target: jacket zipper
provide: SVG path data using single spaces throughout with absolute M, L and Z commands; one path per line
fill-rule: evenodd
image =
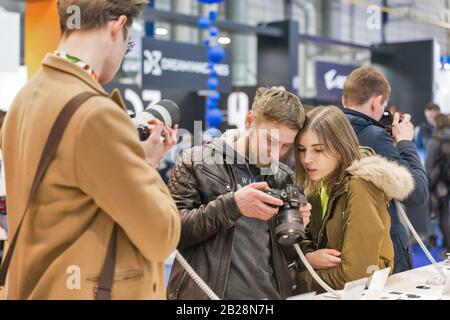
M 187 275 L 187 271 L 185 270 L 184 270 L 182 275 L 177 283 L 175 291 L 175 299 L 178 299 L 181 289 L 181 287 Z
M 326 216 L 324 217 L 321 228 L 319 232 L 318 239 L 316 246 L 316 249 L 318 249 L 322 240 L 325 230 L 326 224 L 329 219 L 331 214 L 334 209 L 334 205 L 336 200 L 338 197 L 339 196 L 334 196 L 329 203 L 329 204 Z
M 230 257 L 226 271 L 224 286 L 222 290 L 222 294 L 221 299 L 223 300 L 225 295 L 225 291 L 227 286 L 229 272 L 231 264 L 231 257 Z M 234 173 L 232 168 L 231 167 L 231 166 L 226 165 L 226 169 L 229 175 L 231 176 L 231 180 L 233 184 L 232 189 L 234 191 L 236 191 L 236 185 Z M 235 231 L 235 226 L 233 230 L 232 240 L 232 244 L 230 254 L 230 256 L 232 252 L 234 247 Z M 223 250 L 220 251 L 223 252 Z
M 215 180 L 219 182 L 220 182 L 225 185 L 226 189 L 228 192 L 232 190 L 232 189 L 231 185 L 217 175 L 216 174 L 205 167 L 203 165 L 202 170 L 202 172 L 206 175 Z
M 283 298 L 283 296 L 288 296 L 283 294 L 283 290 L 279 272 L 278 263 L 279 259 L 275 259 L 276 253 L 275 245 L 279 245 L 276 242 L 276 236 L 274 231 L 275 229 L 273 225 L 273 220 L 272 218 L 269 222 L 269 232 L 271 239 L 272 250 L 271 250 L 275 276 L 277 280 L 278 287 L 280 296 Z M 265 181 L 269 184 L 268 177 Z M 277 258 L 279 258 L 278 255 Z

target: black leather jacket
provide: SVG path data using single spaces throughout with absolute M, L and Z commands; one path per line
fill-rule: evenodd
M 178 248 L 181 253 L 193 268 L 220 298 L 224 296 L 229 270 L 236 222 L 242 215 L 234 199 L 234 192 L 236 188 L 235 175 L 232 167 L 233 159 L 229 158 L 232 152 L 226 152 L 226 148 L 231 148 L 222 139 L 217 140 L 202 147 L 195 147 L 186 151 L 177 162 L 169 181 L 169 188 L 180 212 L 182 223 L 181 239 Z M 291 272 L 288 267 L 288 261 L 294 261 L 292 248 L 281 247 L 277 242 L 274 233 L 274 218 L 269 222 L 271 235 L 273 264 L 281 297 L 285 298 L 292 295 Z M 168 299 L 209 299 L 186 272 L 179 263 L 175 260 L 170 277 L 167 293 Z M 267 182 L 271 188 L 281 188 L 293 181 L 290 169 L 282 164 L 277 164 L 276 174 L 268 176 Z

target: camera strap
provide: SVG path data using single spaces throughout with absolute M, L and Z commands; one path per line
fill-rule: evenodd
M 8 271 L 16 245 L 24 220 L 29 210 L 31 203 L 42 180 L 56 152 L 68 123 L 80 106 L 89 99 L 93 97 L 102 95 L 92 92 L 84 92 L 74 97 L 65 105 L 55 121 L 49 135 L 41 156 L 33 181 L 25 209 L 17 229 L 11 241 L 9 249 L 0 268 L 0 287 L 5 286 Z M 117 227 L 115 223 L 113 229 L 109 242 L 107 254 L 102 272 L 95 293 L 96 300 L 107 300 L 111 299 L 111 292 L 113 281 L 115 265 L 116 249 L 116 239 Z

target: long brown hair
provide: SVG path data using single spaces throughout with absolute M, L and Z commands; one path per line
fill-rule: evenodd
M 434 136 L 438 136 L 439 132 L 443 129 L 448 128 L 450 127 L 450 120 L 448 116 L 444 114 L 439 114 L 434 118 L 435 123 Z
M 346 170 L 354 160 L 358 160 L 361 158 L 358 147 L 358 140 L 354 131 L 350 123 L 344 113 L 338 108 L 334 106 L 321 106 L 315 108 L 307 114 L 305 124 L 302 130 L 297 134 L 294 144 L 296 167 L 296 182 L 305 188 L 307 193 L 313 193 L 318 191 L 319 183 L 311 181 L 307 175 L 300 161 L 300 156 L 298 146 L 301 136 L 309 130 L 313 131 L 324 145 L 326 151 L 339 159 L 338 167 L 326 179 L 326 188 L 331 196 L 346 174 Z

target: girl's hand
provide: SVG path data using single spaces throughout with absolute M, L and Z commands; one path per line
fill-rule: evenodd
M 314 269 L 319 270 L 327 269 L 335 267 L 341 263 L 341 252 L 333 249 L 320 249 L 313 252 L 310 252 L 305 255 L 308 261 Z

